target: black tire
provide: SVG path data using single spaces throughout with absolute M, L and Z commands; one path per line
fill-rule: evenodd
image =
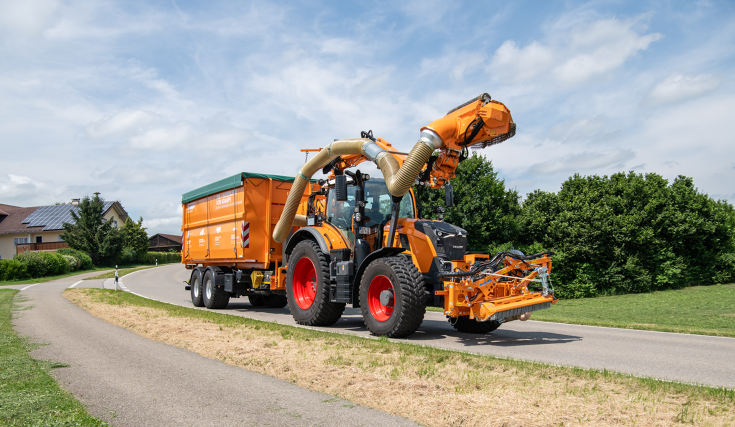
M 322 252 L 318 244 L 311 240 L 305 240 L 298 243 L 294 248 L 289 258 L 288 271 L 286 287 L 288 305 L 293 317 L 297 323 L 310 326 L 329 326 L 338 321 L 345 309 L 345 304 L 329 302 L 329 279 L 328 256 Z M 293 278 L 304 269 L 303 265 L 311 265 L 314 274 L 312 278 L 313 301 L 308 305 L 309 301 L 305 301 L 295 294 L 294 283 L 296 282 L 297 288 L 296 292 L 300 292 L 300 278 Z M 302 266 L 298 264 L 304 259 Z M 299 265 L 300 271 L 297 271 L 297 265 Z
M 475 334 L 483 334 L 491 332 L 497 329 L 502 324 L 497 321 L 491 321 L 479 322 L 474 319 L 470 319 L 466 317 L 459 317 L 455 319 L 451 317 L 449 320 L 450 324 L 459 332 Z
M 248 298 L 251 305 L 251 306 L 256 307 L 260 307 L 265 306 L 264 296 L 260 295 L 249 295 Z
M 406 337 L 412 334 L 421 326 L 426 310 L 426 297 L 423 279 L 420 273 L 410 260 L 403 256 L 398 255 L 376 259 L 369 264 L 362 277 L 360 287 L 360 306 L 364 322 L 369 331 L 375 335 L 396 338 Z M 374 294 L 371 294 L 371 286 L 379 286 L 386 283 L 385 278 L 389 280 L 393 296 L 392 307 L 384 305 L 380 302 L 376 302 Z
M 230 297 L 229 293 L 225 292 L 223 288 L 215 286 L 215 282 L 211 270 L 209 270 L 204 274 L 204 278 L 202 282 L 202 295 L 204 306 L 210 309 L 223 309 L 227 307 Z
M 288 303 L 288 299 L 285 295 L 271 294 L 264 298 L 264 305 L 269 308 L 281 308 L 285 307 Z
M 194 270 L 191 277 L 190 282 L 190 288 L 191 298 L 192 304 L 196 307 L 204 307 L 204 304 L 202 296 L 202 282 L 199 270 Z

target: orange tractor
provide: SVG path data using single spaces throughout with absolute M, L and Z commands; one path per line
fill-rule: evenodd
M 512 320 L 526 320 L 532 311 L 548 308 L 556 302 L 549 275 L 552 266 L 549 252 L 528 256 L 513 250 L 493 255 L 467 252 L 467 231 L 443 221 L 421 219 L 413 187 L 445 188 L 447 206 L 453 206 L 451 179 L 458 164 L 467 157 L 468 147 L 480 148 L 497 144 L 513 136 L 516 127 L 506 106 L 484 94 L 450 111 L 446 116 L 421 129 L 421 137 L 409 153 L 398 152 L 391 144 L 364 131 L 361 138 L 334 141 L 306 163 L 295 178 L 245 172 L 184 194 L 182 262 L 193 271 L 188 284 L 194 305 L 225 309 L 231 297 L 247 296 L 254 306 L 288 307 L 300 325 L 329 326 L 340 318 L 347 304 L 360 308 L 366 326 L 372 334 L 406 338 L 421 326 L 427 306 L 442 307 L 452 326 L 461 332 L 487 333 Z M 382 180 L 351 169 L 366 161 L 375 162 L 383 176 Z M 310 178 L 320 169 L 328 178 L 316 181 Z

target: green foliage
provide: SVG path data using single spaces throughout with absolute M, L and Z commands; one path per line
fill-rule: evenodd
M 473 152 L 471 156 L 459 164 L 455 172 L 456 176 L 450 181 L 454 189 L 454 207 L 447 208 L 444 219 L 447 222 L 463 228 L 468 231 L 468 250 L 485 251 L 490 247 L 505 242 L 513 242 L 519 239 L 516 217 L 520 214 L 521 208 L 516 190 L 506 190 L 504 181 L 498 178 L 493 169 L 492 162 L 485 157 Z M 414 190 L 418 192 L 420 205 L 430 208 L 422 210 L 421 217 L 435 219 L 437 215 L 433 208 L 445 206 L 444 190 L 439 190 L 415 187 Z
M 90 256 L 85 253 L 71 248 L 61 248 L 55 252 L 62 255 L 68 255 L 77 258 L 78 262 L 78 270 L 86 270 L 90 269 L 94 267 Z
M 69 270 L 67 271 L 74 271 L 78 270 L 81 264 L 81 261 L 75 257 L 70 255 L 59 255 L 64 258 L 68 265 Z
M 136 251 L 132 250 L 128 248 L 124 248 L 118 260 L 118 265 L 131 265 L 137 262 L 137 256 Z
M 46 260 L 47 270 L 46 275 L 52 276 L 53 275 L 60 275 L 65 274 L 71 271 L 68 263 L 61 254 L 49 252 L 40 252 L 39 254 Z
M 142 225 L 143 218 L 141 216 L 138 222 L 133 221 L 129 216 L 120 230 L 123 237 L 123 248 L 131 250 L 135 253 L 140 254 L 147 252 L 149 245 L 148 236 L 146 230 Z
M 25 279 L 29 277 L 27 270 L 26 265 L 20 261 L 15 259 L 2 259 L 0 262 L 0 280 L 18 280 Z
M 181 256 L 180 252 L 146 252 L 145 254 L 141 254 L 138 258 L 141 263 L 150 265 L 154 265 L 157 259 L 158 264 L 173 263 L 177 263 L 181 262 Z
M 696 189 L 691 178 L 680 176 L 670 186 L 667 180 L 656 174 L 631 174 L 617 173 L 609 177 L 575 175 L 566 181 L 558 194 L 537 191 L 528 195 L 518 220 L 520 229 L 519 244 L 537 242 L 555 251 L 553 277 L 559 296 L 569 298 L 593 296 L 597 294 L 635 293 L 686 286 L 728 282 L 735 277 L 735 232 L 732 206 L 722 201 L 716 201 Z
M 15 255 L 13 259 L 23 263 L 26 267 L 27 274 L 32 278 L 44 277 L 48 271 L 48 266 L 46 258 L 38 252 L 23 252 Z
M 79 205 L 79 215 L 74 211 L 70 212 L 75 224 L 63 223 L 64 231 L 60 237 L 72 248 L 89 254 L 95 264 L 100 265 L 108 265 L 114 262 L 122 251 L 123 245 L 123 233 L 112 225 L 112 221 L 106 221 L 103 217 L 104 200 L 97 195 L 91 199 L 87 197 L 83 198 Z

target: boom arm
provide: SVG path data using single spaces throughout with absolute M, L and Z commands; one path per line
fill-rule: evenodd
M 435 150 L 440 150 L 440 154 L 434 163 L 426 179 L 431 187 L 438 188 L 454 176 L 454 171 L 459 163 L 461 152 L 471 146 L 487 146 L 499 143 L 515 135 L 515 125 L 508 109 L 501 103 L 491 100 L 489 95 L 484 94 L 452 110 L 443 118 L 435 121 L 423 128 L 419 139 L 406 157 L 385 148 L 391 145 L 384 141 L 365 138 L 335 141 L 323 149 L 302 167 L 294 181 L 281 217 L 274 230 L 273 237 L 276 242 L 284 241 L 292 227 L 296 211 L 309 179 L 315 172 L 339 157 L 354 166 L 367 159 L 377 164 L 385 178 L 388 189 L 393 196 L 401 197 L 414 185 L 422 170 L 426 172 L 430 164 L 428 162 Z M 427 174 L 421 173 L 422 179 Z

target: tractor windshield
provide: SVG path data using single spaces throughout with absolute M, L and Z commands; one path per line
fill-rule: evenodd
M 365 215 L 370 219 L 366 222 L 366 226 L 371 227 L 377 225 L 390 219 L 391 207 L 391 196 L 383 179 L 372 178 L 364 183 L 365 189 Z M 326 220 L 341 229 L 349 233 L 350 237 L 354 238 L 351 232 L 352 228 L 352 215 L 354 214 L 355 200 L 355 186 L 348 186 L 348 200 L 343 202 L 337 201 L 335 195 L 335 191 L 330 191 L 327 206 Z M 403 198 L 400 204 L 399 218 L 415 218 L 413 200 L 410 191 Z

